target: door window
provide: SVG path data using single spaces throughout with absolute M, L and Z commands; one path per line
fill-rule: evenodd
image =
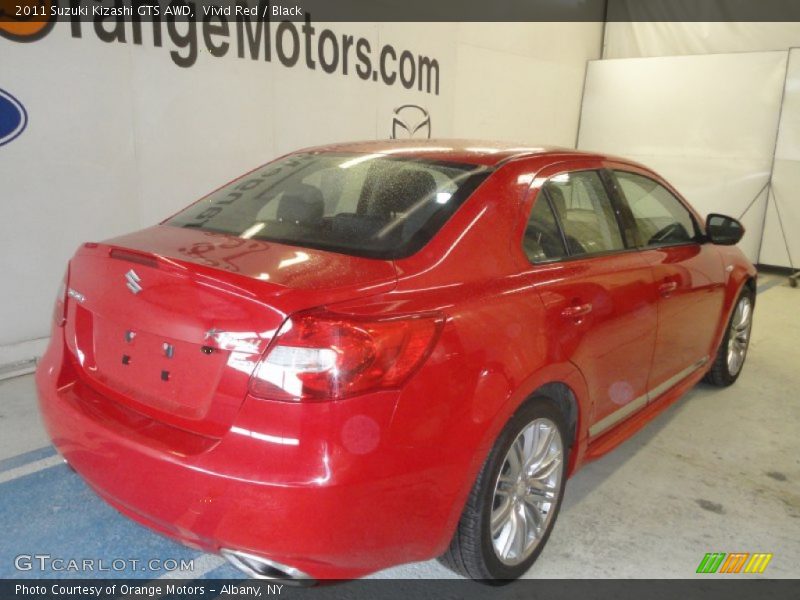
M 636 226 L 636 232 L 638 236 L 637 245 L 644 246 L 660 246 L 690 243 L 697 238 L 697 230 L 695 221 L 688 209 L 668 190 L 652 179 L 633 173 L 616 171 L 615 174 L 623 194 L 631 210 Z
M 613 206 L 598 172 L 594 171 L 580 171 L 560 174 L 550 179 L 544 186 L 545 193 L 550 200 L 554 211 L 563 230 L 568 249 L 570 255 L 582 255 L 621 250 L 625 249 Z
M 543 193 L 539 193 L 536 200 L 526 227 L 523 243 L 523 249 L 531 262 L 538 263 L 561 258 L 566 256 L 566 252 L 563 239 L 548 199 Z

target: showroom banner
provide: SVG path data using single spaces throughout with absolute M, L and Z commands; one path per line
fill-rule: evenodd
M 800 239 L 797 234 L 800 229 L 800 49 L 792 49 L 789 53 L 789 58 L 770 193 L 759 260 L 761 264 L 798 269 L 800 265 Z
M 757 262 L 778 124 L 778 119 L 786 69 L 787 51 L 593 61 L 588 68 L 578 145 L 580 149 L 604 151 L 638 160 L 662 174 L 703 214 L 718 212 L 742 219 L 747 231 L 739 246 L 752 261 Z
M 214 28 L 164 21 L 159 35 L 151 22 L 143 22 L 138 34 L 129 21 L 58 22 L 22 40 L 0 34 L 0 177 L 4 183 L 5 218 L 0 221 L 0 277 L 14 286 L 0 300 L 0 343 L 5 361 L 30 358 L 25 341 L 48 336 L 53 302 L 69 257 L 81 242 L 104 239 L 159 222 L 198 197 L 259 164 L 301 147 L 340 141 L 402 137 L 500 139 L 527 143 L 572 146 L 576 137 L 586 60 L 599 58 L 603 23 L 433 23 L 307 22 L 305 18 L 292 24 L 228 21 L 214 20 Z

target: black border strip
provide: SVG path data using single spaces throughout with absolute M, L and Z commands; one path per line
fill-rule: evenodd
M 299 8 L 294 14 L 270 15 L 271 20 L 304 20 L 306 14 L 312 14 L 314 22 L 590 22 L 800 22 L 800 3 L 796 0 L 433 0 L 172 0 L 53 0 L 35 0 L 41 7 L 57 4 L 61 8 L 73 5 L 88 6 L 122 6 L 188 4 L 194 8 L 192 20 L 202 20 L 204 5 L 231 6 L 242 4 L 251 7 L 268 4 L 272 7 Z M 13 14 L 15 4 L 31 4 L 31 0 L 6 0 L 0 8 L 0 33 L 2 24 L 21 20 L 32 21 L 49 21 L 49 17 L 29 17 L 22 19 Z M 94 16 L 75 17 L 83 21 L 92 21 Z M 148 22 L 152 17 L 143 16 L 135 19 Z M 130 21 L 132 17 L 124 16 L 122 20 Z M 176 17 L 177 22 L 187 17 Z
M 508 600 L 574 600 L 578 598 L 625 600 L 640 600 L 652 598 L 679 598 L 683 600 L 731 600 L 768 598 L 772 600 L 797 599 L 798 580 L 764 579 L 757 575 L 732 574 L 720 577 L 704 576 L 693 579 L 656 580 L 540 579 L 519 580 L 500 586 L 460 579 L 382 579 L 347 581 L 325 581 L 312 588 L 292 587 L 290 582 L 278 580 L 269 581 L 248 579 L 138 580 L 124 579 L 0 580 L 0 596 L 5 600 L 19 599 L 54 600 L 132 600 L 162 598 L 169 600 L 211 600 L 218 597 L 246 600 L 275 597 L 316 600 L 372 600 L 397 599 Z M 103 588 L 102 593 L 63 593 L 81 586 Z M 127 586 L 147 586 L 146 593 L 120 593 Z M 224 585 L 235 586 L 242 592 L 232 595 L 221 595 Z M 26 592 L 19 591 L 18 585 L 28 588 Z M 254 588 L 260 588 L 260 594 L 253 593 Z M 154 594 L 149 591 L 156 587 L 160 588 Z M 181 589 L 189 589 L 190 593 L 182 593 Z M 37 592 L 30 592 L 31 588 L 38 588 Z

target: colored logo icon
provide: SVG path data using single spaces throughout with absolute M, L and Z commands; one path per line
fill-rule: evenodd
M 737 553 L 706 553 L 697 568 L 696 572 L 704 574 L 732 574 L 747 573 L 758 574 L 763 573 L 774 555 L 770 553 L 752 553 L 741 552 Z
M 49 33 L 55 23 L 55 16 L 51 15 L 51 10 L 54 4 L 54 0 L 0 0 L 0 37 L 19 42 L 32 42 L 40 39 Z
M 28 121 L 27 113 L 23 105 L 13 96 L 0 88 L 0 147 L 14 140 L 23 132 L 27 125 Z

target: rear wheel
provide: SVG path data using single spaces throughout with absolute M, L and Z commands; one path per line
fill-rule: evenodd
M 725 387 L 734 383 L 740 374 L 744 364 L 749 344 L 752 326 L 753 308 L 753 295 L 749 288 L 745 288 L 741 293 L 738 299 L 713 364 L 706 376 L 704 381 L 720 387 Z
M 528 570 L 541 552 L 554 525 L 563 495 L 566 467 L 566 427 L 562 413 L 548 399 L 535 399 L 522 407 L 509 422 L 490 453 L 471 492 L 449 549 L 439 560 L 446 566 L 465 577 L 499 583 L 518 578 Z

